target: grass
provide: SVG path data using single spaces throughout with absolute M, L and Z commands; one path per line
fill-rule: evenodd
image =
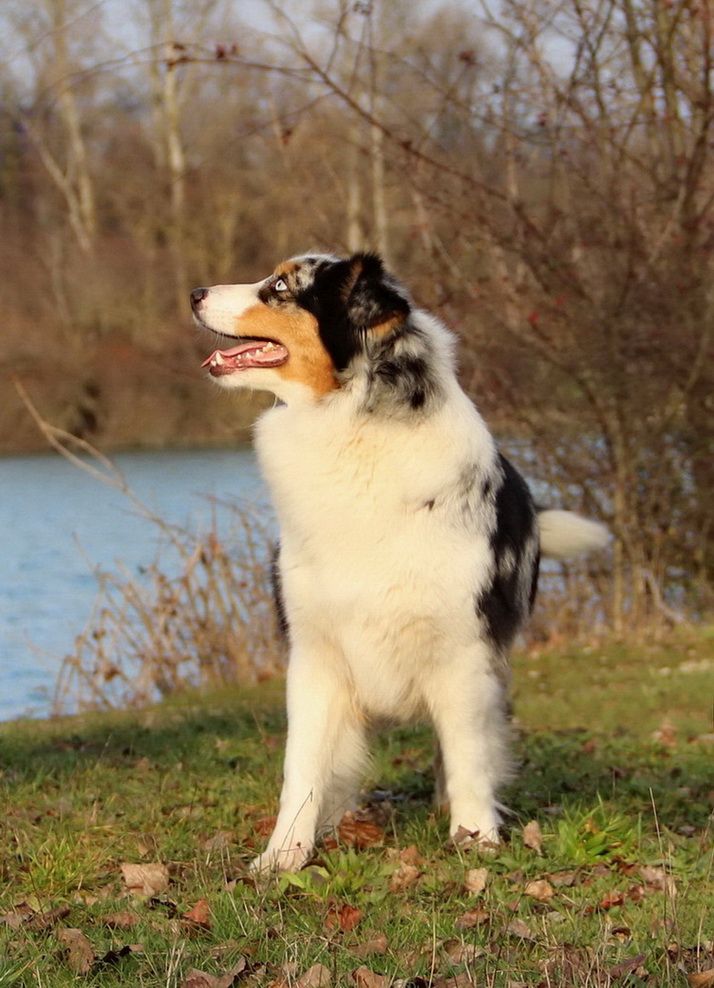
M 522 770 L 505 798 L 512 811 L 502 847 L 492 857 L 454 850 L 446 843 L 446 821 L 431 810 L 430 734 L 423 728 L 399 729 L 379 739 L 368 787 L 372 808 L 305 872 L 254 885 L 245 866 L 262 843 L 277 801 L 284 730 L 281 683 L 177 699 L 140 712 L 110 713 L 50 722 L 3 725 L 0 735 L 0 987 L 73 985 L 217 988 L 233 985 L 293 985 L 315 964 L 325 965 L 334 985 L 385 986 L 400 979 L 411 986 L 663 986 L 688 985 L 688 975 L 714 967 L 711 815 L 714 785 L 712 731 L 712 642 L 703 637 L 664 648 L 620 648 L 518 657 L 514 685 Z M 124 862 L 167 865 L 170 885 L 152 897 L 128 896 L 120 867 Z M 541 828 L 542 850 L 532 848 L 523 826 L 535 819 Z M 470 879 L 487 883 L 480 893 L 465 890 L 468 872 L 484 868 Z M 80 929 L 82 949 L 69 948 L 66 928 Z

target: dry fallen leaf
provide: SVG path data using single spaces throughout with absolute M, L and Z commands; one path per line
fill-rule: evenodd
M 487 884 L 489 872 L 487 868 L 468 869 L 465 877 L 464 886 L 467 891 L 475 895 L 483 892 Z
M 390 983 L 390 978 L 372 971 L 365 966 L 361 966 L 352 972 L 352 979 L 358 988 L 386 988 Z
M 406 864 L 418 867 L 424 864 L 424 859 L 415 845 L 411 845 L 399 851 L 399 857 L 400 861 Z
M 651 738 L 666 747 L 672 747 L 676 746 L 677 740 L 676 728 L 668 718 L 665 718 L 658 729 L 652 733 Z
M 474 984 L 472 975 L 467 971 L 460 972 L 443 977 L 436 978 L 433 982 L 421 978 L 424 988 L 430 988 L 431 984 L 435 988 L 473 988 Z M 416 983 L 413 980 L 406 983 L 409 985 Z M 398 985 L 397 981 L 394 986 Z
M 646 884 L 651 887 L 665 892 L 671 897 L 676 896 L 676 888 L 674 878 L 670 875 L 662 868 L 646 866 L 640 866 L 639 871 L 640 875 Z
M 257 819 L 253 824 L 253 831 L 260 836 L 266 837 L 271 835 L 277 821 L 277 817 L 273 815 L 271 816 L 264 816 Z
M 208 838 L 201 843 L 201 848 L 209 852 L 220 852 L 228 849 L 235 840 L 235 831 L 231 830 L 219 830 L 212 837 Z
M 100 920 L 102 924 L 112 929 L 129 929 L 135 926 L 138 922 L 138 917 L 127 911 L 106 914 Z
M 191 909 L 183 914 L 181 918 L 186 921 L 209 930 L 212 926 L 211 913 L 207 899 L 201 897 Z
M 352 950 L 355 955 L 362 958 L 375 954 L 385 954 L 388 949 L 388 941 L 386 935 L 382 933 L 378 933 L 368 940 L 360 944 Z
M 565 870 L 549 874 L 548 879 L 554 887 L 571 887 L 576 884 L 578 876 L 577 871 Z
M 246 962 L 244 957 L 240 957 L 236 963 L 228 970 L 223 975 L 217 976 L 206 973 L 196 969 L 189 971 L 186 977 L 181 983 L 180 988 L 232 988 L 233 984 L 237 977 L 246 967 Z
M 164 892 L 168 888 L 169 882 L 168 870 L 165 864 L 156 862 L 143 864 L 127 863 L 122 863 L 121 868 L 124 880 L 128 890 L 132 895 L 152 897 Z
M 543 839 L 541 829 L 539 823 L 535 819 L 524 826 L 522 832 L 522 837 L 524 845 L 529 848 L 535 850 L 539 855 L 542 851 L 542 845 Z
M 481 908 L 466 911 L 461 917 L 456 919 L 454 925 L 457 930 L 466 930 L 486 923 L 490 920 L 490 915 L 488 911 Z
M 331 905 L 326 917 L 324 926 L 328 930 L 340 930 L 344 932 L 350 932 L 357 926 L 362 918 L 363 914 L 361 910 L 345 903 L 340 905 L 336 904 Z
M 624 976 L 633 972 L 640 974 L 639 970 L 646 958 L 644 954 L 640 954 L 632 958 L 626 959 L 613 966 L 608 973 L 610 978 L 614 980 L 620 979 Z M 641 973 L 646 977 L 646 970 Z
M 81 930 L 74 928 L 64 928 L 57 931 L 58 940 L 67 948 L 67 962 L 72 971 L 78 974 L 87 974 L 94 964 L 95 956 L 91 942 Z
M 515 919 L 510 922 L 506 928 L 507 932 L 516 937 L 526 940 L 536 940 L 533 933 L 526 923 L 519 919 Z
M 687 978 L 690 988 L 714 988 L 714 967 L 705 971 L 696 973 L 689 974 Z
M 465 943 L 461 940 L 446 940 L 442 945 L 442 949 L 448 958 L 451 964 L 455 965 L 464 964 L 471 964 L 478 958 L 484 955 L 485 951 L 482 947 L 472 944 Z
M 525 886 L 524 891 L 525 895 L 535 899 L 540 902 L 548 902 L 555 894 L 552 886 L 546 879 L 539 879 L 528 882 Z
M 421 875 L 421 870 L 414 865 L 402 862 L 397 870 L 392 874 L 389 884 L 389 890 L 394 893 L 400 892 L 416 883 Z
M 309 968 L 299 977 L 295 983 L 296 988 L 330 988 L 332 981 L 330 970 L 322 964 L 318 963 Z
M 13 930 L 18 930 L 26 921 L 27 917 L 23 913 L 16 911 L 8 913 L 0 914 L 0 925 L 4 925 Z
M 354 847 L 358 850 L 383 843 L 384 835 L 383 829 L 368 820 L 357 819 L 353 813 L 345 813 L 338 827 L 338 835 L 341 843 Z
M 597 908 L 606 911 L 614 907 L 623 905 L 625 898 L 625 893 L 621 891 L 615 890 L 604 895 L 599 902 Z

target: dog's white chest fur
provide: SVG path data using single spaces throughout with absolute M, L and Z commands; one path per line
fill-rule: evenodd
M 278 408 L 265 415 L 257 428 L 257 447 L 263 470 L 270 485 L 281 528 L 281 571 L 293 642 L 317 649 L 345 675 L 360 707 L 369 715 L 398 718 L 412 716 L 425 703 L 430 663 L 443 663 L 465 638 L 472 639 L 476 620 L 473 595 L 488 576 L 488 533 L 474 517 L 465 518 L 455 495 L 463 472 L 477 460 L 489 469 L 495 454 L 490 436 L 470 403 L 457 401 L 418 426 L 357 415 L 343 396 L 328 407 Z

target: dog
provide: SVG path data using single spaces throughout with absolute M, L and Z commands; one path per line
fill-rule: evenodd
M 458 384 L 452 335 L 439 320 L 418 307 L 376 254 L 363 252 L 346 258 L 312 253 L 290 259 L 259 283 L 196 288 L 190 295 L 195 322 L 232 344 L 215 350 L 202 365 L 222 387 L 269 390 L 280 401 L 259 418 L 254 431 L 258 459 L 271 491 L 281 530 L 275 581 L 290 648 L 287 678 L 288 733 L 279 814 L 266 850 L 254 861 L 254 869 L 298 870 L 312 854 L 317 836 L 354 807 L 372 725 L 427 717 L 437 736 L 437 795 L 450 806 L 450 837 L 459 842 L 497 842 L 500 820 L 497 792 L 510 773 L 507 703 L 508 651 L 533 607 L 541 554 L 562 559 L 605 546 L 609 534 L 601 525 L 565 511 L 537 509 L 524 478 L 499 452 L 482 416 Z

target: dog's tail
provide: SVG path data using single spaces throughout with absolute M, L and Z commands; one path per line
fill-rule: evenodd
M 560 560 L 568 559 L 605 547 L 610 540 L 610 534 L 607 528 L 598 522 L 586 519 L 570 511 L 547 509 L 538 512 L 541 551 L 544 556 Z

